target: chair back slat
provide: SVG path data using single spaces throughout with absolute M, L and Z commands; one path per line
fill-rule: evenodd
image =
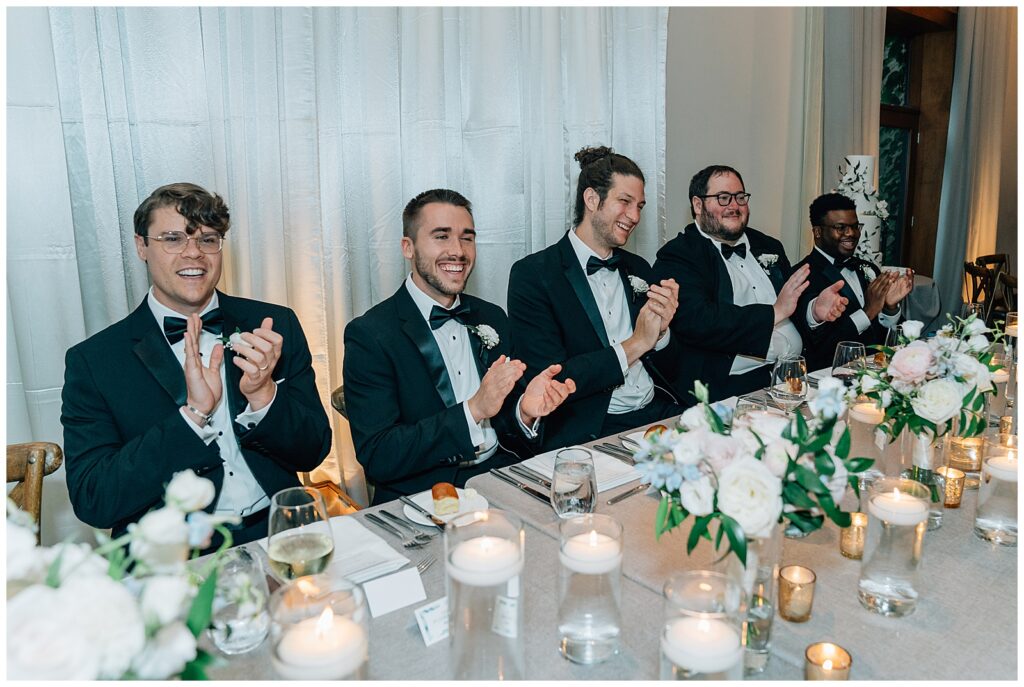
M 43 478 L 57 470 L 63 462 L 63 455 L 59 446 L 51 442 L 31 442 L 7 446 L 7 483 L 19 482 L 8 495 L 20 508 L 30 514 L 38 525 L 40 521 L 42 496 Z M 38 543 L 41 528 L 36 533 Z

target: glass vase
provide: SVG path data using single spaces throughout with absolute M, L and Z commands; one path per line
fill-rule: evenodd
M 929 531 L 941 528 L 944 510 L 945 479 L 936 469 L 944 465 L 945 455 L 943 438 L 935 436 L 927 431 L 921 434 L 912 433 L 909 429 L 904 429 L 900 437 L 901 447 L 901 476 L 924 485 L 930 491 L 930 498 L 927 527 Z
M 965 489 L 977 489 L 979 482 L 984 444 L 984 436 L 964 437 L 959 422 L 955 421 L 945 440 L 945 465 L 962 471 L 966 474 Z

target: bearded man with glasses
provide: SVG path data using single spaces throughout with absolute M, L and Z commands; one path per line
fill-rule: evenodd
M 683 348 L 676 388 L 691 388 L 694 379 L 707 383 L 712 401 L 757 390 L 769 384 L 772 363 L 782 356 L 799 355 L 803 347 L 800 334 L 790 319 L 804 290 L 808 288 L 810 268 L 805 265 L 793 271 L 780 241 L 748 226 L 750 194 L 746 192 L 740 172 L 726 165 L 712 165 L 698 172 L 690 181 L 689 194 L 694 221 L 658 251 L 654 268 L 656 279 L 674 278 L 679 284 L 679 304 L 671 324 L 672 335 Z M 813 310 L 818 321 L 833 321 L 841 315 L 848 300 L 840 294 L 841 281 L 821 291 Z
M 811 267 L 810 284 L 801 296 L 794 322 L 804 340 L 804 356 L 810 370 L 831 365 L 837 344 L 842 341 L 857 341 L 868 346 L 885 342 L 887 329 L 896 326 L 901 314 L 900 303 L 913 288 L 913 271 L 908 269 L 904 273 L 882 271 L 880 267 L 855 255 L 863 225 L 859 222 L 854 201 L 838 193 L 820 195 L 811 203 L 809 211 L 815 247 L 798 265 Z M 849 308 L 834 322 L 824 322 L 815 317 L 816 301 L 823 289 L 836 280 L 845 282 L 840 292 L 849 302 Z
M 144 301 L 130 315 L 68 350 L 61 413 L 69 495 L 77 517 L 95 528 L 112 528 L 114 538 L 161 502 L 165 486 L 175 473 L 189 469 L 213 482 L 216 494 L 206 510 L 218 516 L 236 516 L 239 521 L 229 526 L 237 545 L 266 535 L 269 497 L 281 489 L 300 485 L 296 472 L 314 470 L 331 449 L 331 431 L 316 388 L 309 347 L 293 310 L 282 306 L 229 296 L 215 289 L 222 270 L 224 236 L 230 227 L 230 214 L 222 198 L 194 184 L 179 183 L 158 187 L 134 212 L 135 248 L 147 267 L 152 285 Z M 210 551 L 220 543 L 218 537 L 199 545 Z

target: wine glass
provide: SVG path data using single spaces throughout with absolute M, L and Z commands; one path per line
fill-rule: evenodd
M 327 568 L 333 555 L 334 542 L 324 499 L 318 490 L 308 487 L 292 487 L 276 493 L 271 501 L 269 521 L 268 554 L 271 569 L 280 579 L 285 581 L 322 572 Z
M 252 555 L 246 547 L 231 548 L 222 553 L 217 564 L 217 574 L 209 633 L 214 644 L 222 652 L 229 655 L 240 654 L 253 650 L 261 644 L 267 635 L 270 627 L 270 618 L 267 605 L 269 594 L 266 576 L 259 558 Z
M 832 376 L 842 381 L 845 386 L 852 386 L 856 380 L 857 372 L 864 369 L 866 353 L 865 346 L 859 342 L 851 341 L 842 341 L 837 345 L 832 366 Z
M 787 356 L 778 359 L 773 368 L 771 386 L 769 392 L 772 399 L 789 413 L 802 404 L 806 398 L 808 389 L 807 380 L 807 367 L 805 359 L 801 356 Z
M 984 319 L 984 308 L 983 304 L 971 302 L 967 303 L 963 303 L 961 307 L 960 318 L 965 320 L 969 318 L 972 314 L 976 315 L 978 319 Z
M 597 498 L 596 474 L 592 455 L 589 450 L 579 447 L 561 449 L 556 455 L 550 497 L 552 506 L 558 516 L 565 519 L 594 512 Z

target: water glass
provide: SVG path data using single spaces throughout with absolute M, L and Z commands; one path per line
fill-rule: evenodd
M 989 416 L 989 426 L 997 427 L 1000 419 L 1007 414 L 1007 409 L 1012 407 L 1012 400 L 1009 404 L 1007 400 L 1012 398 L 1014 391 L 1011 387 L 1012 358 L 1001 352 L 993 356 L 992 362 L 1002 367 L 991 374 L 996 391 L 990 398 L 988 402 Z
M 282 581 L 286 581 L 323 572 L 328 566 L 334 553 L 334 542 L 324 499 L 319 491 L 310 487 L 293 487 L 277 492 L 271 499 L 268 540 L 268 558 L 272 572 Z
M 217 577 L 212 609 L 210 636 L 215 646 L 222 652 L 229 655 L 245 653 L 259 646 L 268 634 L 270 623 L 270 618 L 267 608 L 269 593 L 264 569 L 258 557 L 254 557 L 245 547 L 238 547 L 223 552 L 218 559 Z
M 744 595 L 738 584 L 723 573 L 704 571 L 692 571 L 674 574 L 664 585 L 665 607 L 665 621 L 661 637 L 661 663 L 660 676 L 662 680 L 741 680 L 743 676 L 743 645 L 741 640 L 744 611 Z
M 624 529 L 618 521 L 607 515 L 589 514 L 562 521 L 559 526 L 560 538 L 559 558 L 561 563 L 559 593 L 558 627 L 561 654 L 574 663 L 591 664 L 602 662 L 618 652 L 621 623 L 620 603 L 621 595 L 621 566 L 623 555 L 622 537 Z
M 887 329 L 884 346 L 893 350 L 897 349 L 900 345 L 900 337 L 902 333 L 902 323 L 893 327 Z
M 807 396 L 808 391 L 807 378 L 807 367 L 805 359 L 801 356 L 787 356 L 779 359 L 773 366 L 770 390 L 770 395 L 777 404 L 791 412 L 803 403 Z
M 974 315 L 979 319 L 984 319 L 984 304 L 971 302 L 969 303 L 962 303 L 960 315 L 961 319 L 966 319 L 973 315 Z
M 870 486 L 867 503 L 868 523 L 858 588 L 858 596 L 861 604 L 870 611 L 886 616 L 903 616 L 913 612 L 919 597 L 918 576 L 929 512 L 930 490 L 920 483 L 905 478 L 884 478 L 875 480 Z
M 447 592 L 453 678 L 457 680 L 522 680 L 525 676 L 523 618 L 525 602 L 522 596 L 521 575 L 524 565 L 525 534 L 521 520 L 510 512 L 492 509 L 466 513 L 451 520 L 444 532 Z
M 550 496 L 552 506 L 556 514 L 561 518 L 569 518 L 594 512 L 596 506 L 597 496 L 596 474 L 592 455 L 589 450 L 579 447 L 561 449 L 556 455 Z
M 845 386 L 849 387 L 853 385 L 857 377 L 857 373 L 865 368 L 866 349 L 863 344 L 853 341 L 843 341 L 838 343 L 834 356 L 831 373 L 833 377 L 841 380 Z
M 986 439 L 974 529 L 975 534 L 985 540 L 1007 546 L 1017 546 L 1017 509 L 1018 439 L 1016 435 L 1001 434 Z

